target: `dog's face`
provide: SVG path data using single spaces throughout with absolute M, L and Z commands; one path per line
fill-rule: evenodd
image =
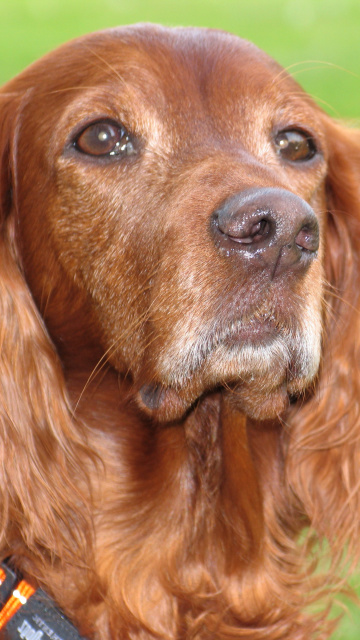
M 118 371 L 132 376 L 141 407 L 162 419 L 179 418 L 201 394 L 224 385 L 234 388 L 234 402 L 251 417 L 274 417 L 286 407 L 290 395 L 299 395 L 315 377 L 319 368 L 322 318 L 323 245 L 327 148 L 323 115 L 303 92 L 270 58 L 245 41 L 219 32 L 139 26 L 91 36 L 67 45 L 33 66 L 5 89 L 19 94 L 13 158 L 15 186 L 12 208 L 19 212 L 16 231 L 29 284 L 56 342 L 65 344 L 71 332 L 95 348 L 93 336 L 100 330 L 102 350 Z

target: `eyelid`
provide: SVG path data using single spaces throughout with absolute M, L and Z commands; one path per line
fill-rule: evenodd
M 272 130 L 272 138 L 274 139 L 277 134 L 288 131 L 295 131 L 306 136 L 308 138 L 312 139 L 315 143 L 319 153 L 323 154 L 323 142 L 321 137 L 321 133 L 314 128 L 310 124 L 306 124 L 295 120 L 288 122 L 284 121 L 276 124 L 275 125 Z

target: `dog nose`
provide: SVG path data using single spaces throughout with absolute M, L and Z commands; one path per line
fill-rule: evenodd
M 235 255 L 249 266 L 254 265 L 268 270 L 272 278 L 289 269 L 305 271 L 317 254 L 319 243 L 319 226 L 315 213 L 308 203 L 293 193 L 281 188 L 252 188 L 236 194 L 228 198 L 212 213 L 210 224 L 214 242 L 222 254 L 228 256 Z

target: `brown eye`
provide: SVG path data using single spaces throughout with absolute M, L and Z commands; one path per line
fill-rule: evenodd
M 293 130 L 286 130 L 288 131 L 283 131 L 277 134 L 275 138 L 275 143 L 276 149 L 283 159 L 293 162 L 300 162 L 310 160 L 317 152 L 316 146 L 314 140 L 304 132 Z
M 136 153 L 129 135 L 125 129 L 120 125 L 113 124 L 105 121 L 92 124 L 85 128 L 75 141 L 74 145 L 76 149 L 88 155 L 100 157 L 105 156 L 132 155 Z

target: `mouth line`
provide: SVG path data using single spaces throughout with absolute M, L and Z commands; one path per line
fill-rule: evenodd
M 215 336 L 214 344 L 214 348 L 223 345 L 229 348 L 241 348 L 242 345 L 247 345 L 263 347 L 274 341 L 281 332 L 281 328 L 273 315 L 257 315 L 248 320 L 240 320 L 233 322 L 226 329 Z
M 222 389 L 228 390 L 233 386 L 242 402 L 245 402 L 247 391 L 250 387 L 253 395 L 259 398 L 259 402 L 274 403 L 274 398 L 282 398 L 283 404 L 290 393 L 296 396 L 299 391 L 296 379 L 302 373 L 293 348 L 293 341 L 299 340 L 299 336 L 294 335 L 291 327 L 285 325 L 273 314 L 262 314 L 258 313 L 250 318 L 235 320 L 222 327 L 214 327 L 202 349 L 198 351 L 196 361 L 186 367 L 186 376 L 159 377 L 150 381 L 139 389 L 140 406 L 152 415 L 156 415 L 159 420 L 175 420 L 184 415 L 204 393 Z

